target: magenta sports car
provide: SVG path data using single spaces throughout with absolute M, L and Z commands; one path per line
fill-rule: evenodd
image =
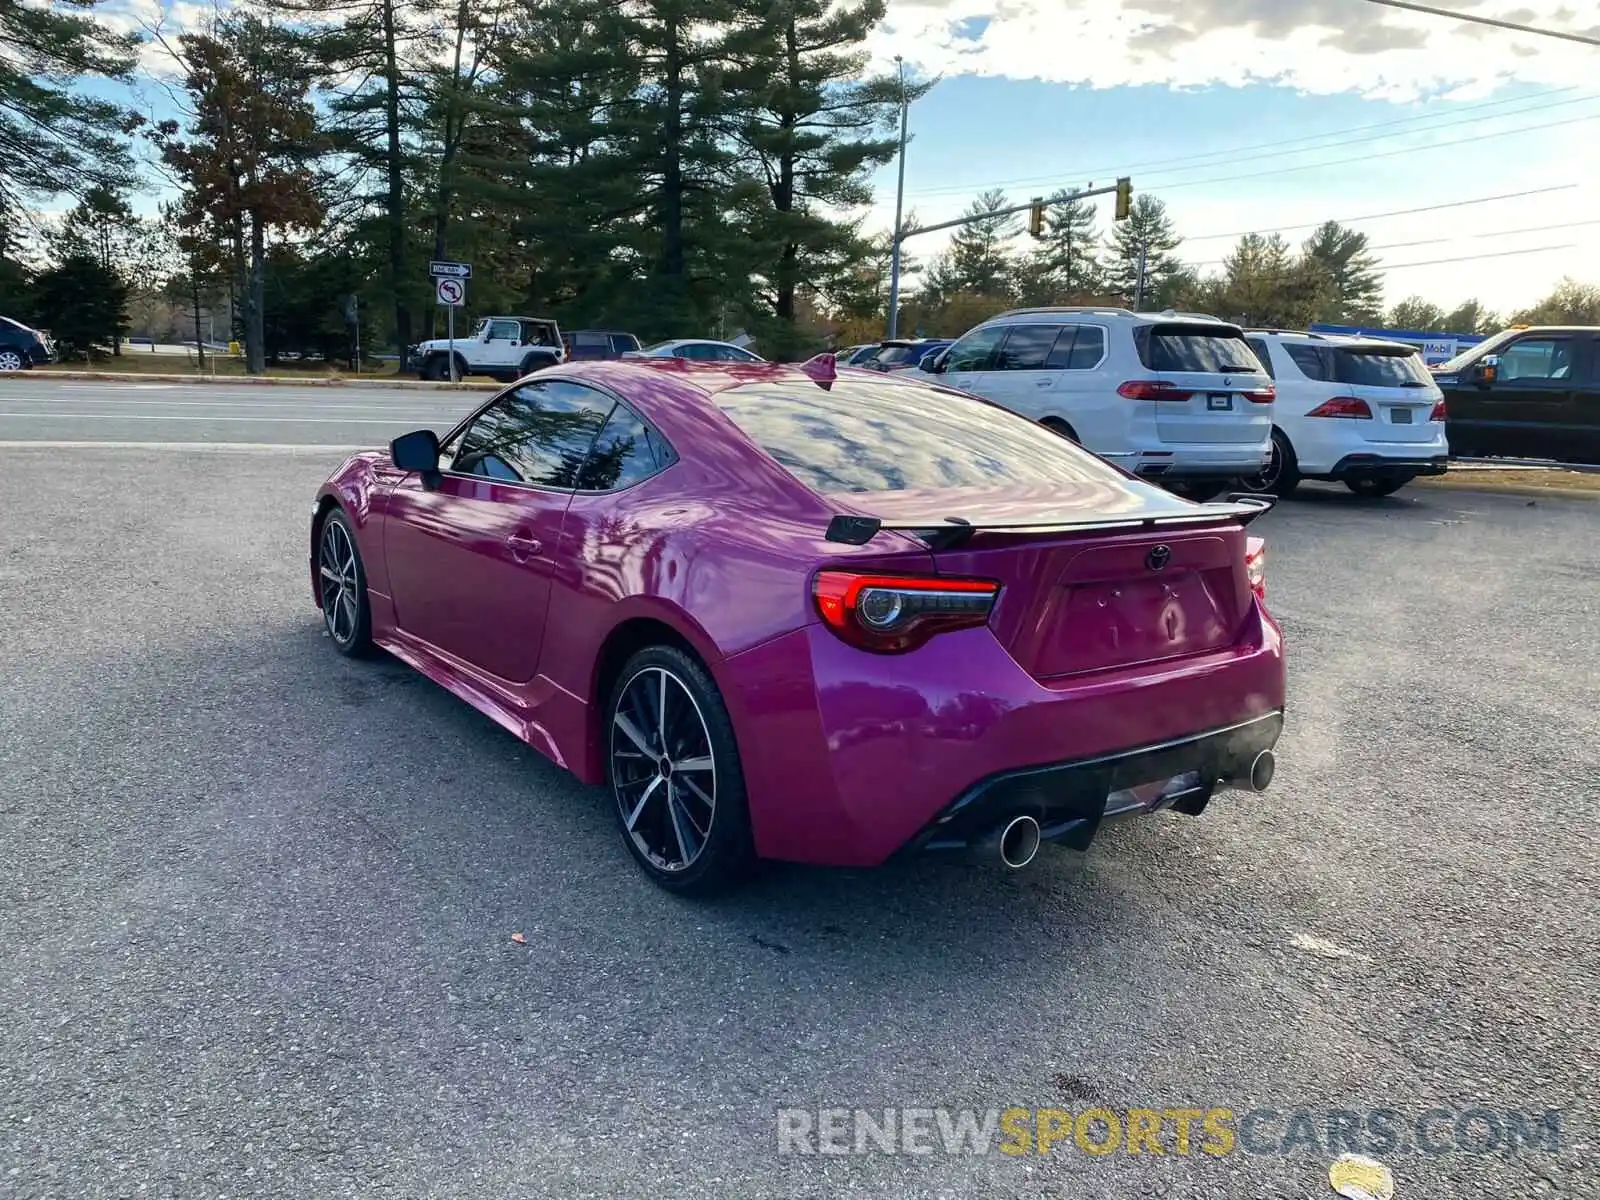
M 442 437 L 420 430 L 347 460 L 319 491 L 310 533 L 312 588 L 334 647 L 351 656 L 378 646 L 420 671 L 586 782 L 609 787 L 624 842 L 648 876 L 671 890 L 702 893 L 737 881 L 761 858 L 868 867 L 900 854 L 967 852 L 1021 867 L 1045 841 L 1085 848 L 1105 818 L 1167 808 L 1198 815 L 1219 789 L 1263 790 L 1270 781 L 1286 693 L 1282 633 L 1266 610 L 1261 543 L 1244 529 L 1269 503 L 1255 496 L 1197 505 L 1136 479 L 1041 426 L 974 397 L 913 377 L 838 370 L 826 355 L 801 367 L 638 360 L 564 365 L 524 379 L 488 400 Z

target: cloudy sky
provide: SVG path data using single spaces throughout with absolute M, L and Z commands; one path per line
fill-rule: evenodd
M 900 53 L 915 76 L 940 80 L 912 110 L 905 202 L 925 225 L 956 216 L 978 190 L 1000 186 L 1019 202 L 1059 187 L 1112 183 L 1119 174 L 1164 200 L 1188 241 L 1183 253 L 1202 264 L 1220 260 L 1241 231 L 1280 231 L 1295 241 L 1326 217 L 1348 221 L 1366 232 L 1389 266 L 1388 300 L 1418 293 L 1448 307 L 1472 295 L 1503 311 L 1537 300 L 1564 272 L 1600 282 L 1600 49 L 1343 0 L 889 0 L 889 18 L 873 45 L 884 68 Z M 1589 0 L 1434 0 L 1431 4 L 1542 27 L 1600 34 L 1600 6 Z M 893 225 L 894 171 L 879 174 L 875 224 Z M 907 244 L 918 255 L 936 252 L 943 235 Z
M 1418 294 L 1448 307 L 1474 296 L 1501 312 L 1536 301 L 1565 273 L 1600 282 L 1600 49 L 1387 8 L 1362 0 L 889 0 L 889 16 L 871 42 L 877 69 L 892 70 L 898 53 L 914 77 L 940 80 L 912 109 L 906 203 L 925 225 L 956 216 L 984 188 L 1001 187 L 1018 202 L 1058 189 L 1132 176 L 1135 188 L 1162 197 L 1188 241 L 1181 253 L 1204 267 L 1216 266 L 1241 231 L 1281 232 L 1297 241 L 1324 218 L 1342 219 L 1367 232 L 1388 267 L 1388 300 Z M 1431 0 L 1434 6 L 1600 36 L 1598 0 Z M 209 0 L 112 0 L 120 20 L 162 21 L 173 32 L 210 9 Z M 892 165 L 879 173 L 871 226 L 892 228 L 895 177 Z M 908 244 L 908 252 L 924 258 L 938 251 L 946 234 Z

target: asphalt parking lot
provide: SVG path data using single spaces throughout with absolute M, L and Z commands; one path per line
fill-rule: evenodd
M 130 397 L 0 391 L 0 1194 L 11 1196 L 780 1197 L 1314 1197 L 1329 1194 L 1326 1133 L 1282 1149 L 1293 1113 L 1396 1111 L 1406 1127 L 1429 1110 L 1561 1113 L 1559 1150 L 1384 1153 L 1405 1196 L 1597 1196 L 1600 946 L 1600 508 L 1590 502 L 1413 489 L 1374 503 L 1321 487 L 1268 515 L 1269 597 L 1291 644 L 1291 715 L 1271 793 L 1224 796 L 1200 820 L 1169 814 L 1109 829 L 1088 854 L 1047 853 L 1027 872 L 919 864 L 863 873 L 779 867 L 748 891 L 706 905 L 672 899 L 642 880 L 614 833 L 604 793 L 584 787 L 395 661 L 349 662 L 331 652 L 308 596 L 305 532 L 312 492 L 347 443 L 373 443 L 466 406 L 441 394 L 177 389 Z M 1273 1109 L 1255 1153 L 1143 1153 L 779 1155 L 778 1107 Z

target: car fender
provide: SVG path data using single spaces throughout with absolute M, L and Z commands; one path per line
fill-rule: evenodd
M 389 586 L 384 559 L 382 513 L 388 491 L 402 476 L 388 464 L 387 456 L 376 452 L 366 452 L 349 457 L 318 490 L 311 529 L 309 546 L 314 595 L 320 603 L 320 577 L 316 568 L 317 544 L 323 518 L 335 504 L 343 511 L 353 527 L 369 589 L 388 596 Z

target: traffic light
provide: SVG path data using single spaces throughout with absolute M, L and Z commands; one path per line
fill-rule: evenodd
M 1116 187 L 1115 220 L 1120 222 L 1128 219 L 1131 211 L 1132 195 L 1131 179 L 1127 177 L 1120 177 L 1117 182 Z
M 1045 203 L 1042 198 L 1034 198 L 1030 212 L 1028 231 L 1030 236 L 1036 239 L 1042 238 L 1044 232 L 1045 214 Z

